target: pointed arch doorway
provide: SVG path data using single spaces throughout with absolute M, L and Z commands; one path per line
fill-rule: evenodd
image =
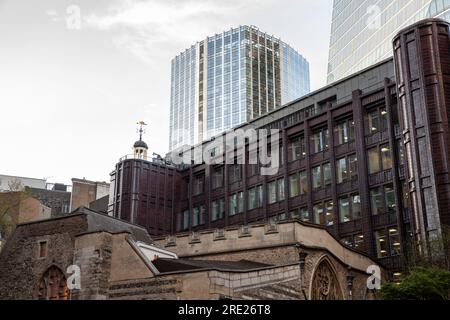
M 38 291 L 38 300 L 67 300 L 68 298 L 67 280 L 63 272 L 56 266 L 52 266 L 44 273 L 39 282 Z

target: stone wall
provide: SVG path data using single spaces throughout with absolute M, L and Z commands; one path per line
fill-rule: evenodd
M 67 276 L 66 271 L 68 266 L 72 265 L 75 245 L 75 236 L 86 228 L 86 221 L 85 216 L 74 216 L 71 220 L 62 219 L 58 219 L 41 223 L 31 223 L 23 225 L 19 225 L 0 253 L 0 300 L 7 299 L 37 299 L 37 288 L 42 275 L 52 266 L 56 266 Z M 39 242 L 47 241 L 47 257 L 39 258 Z
M 75 243 L 74 259 L 74 265 L 80 266 L 81 272 L 81 282 L 82 290 L 74 292 L 74 299 L 91 300 L 101 300 L 107 298 L 107 291 L 109 286 L 109 282 L 111 266 L 112 247 L 113 245 L 112 235 L 104 232 L 102 233 L 95 233 L 78 236 Z

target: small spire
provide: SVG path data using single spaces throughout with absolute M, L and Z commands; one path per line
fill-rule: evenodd
M 136 123 L 140 126 L 139 129 L 139 137 L 140 137 L 139 141 L 142 141 L 142 135 L 144 132 L 144 126 L 148 126 L 147 125 L 144 121 L 140 121 Z

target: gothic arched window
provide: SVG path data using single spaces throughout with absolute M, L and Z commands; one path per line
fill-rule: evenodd
M 313 277 L 311 293 L 311 300 L 343 300 L 343 295 L 338 282 L 337 277 L 331 264 L 327 259 L 323 259 L 319 264 L 317 268 Z

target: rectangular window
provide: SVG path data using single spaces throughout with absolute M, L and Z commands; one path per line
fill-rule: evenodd
M 336 125 L 335 132 L 337 136 L 337 145 L 340 145 L 348 143 L 354 140 L 354 129 L 355 131 L 354 125 L 354 121 L 350 119 L 351 120 L 346 120 L 341 122 Z
M 395 211 L 396 207 L 396 203 L 395 192 L 393 186 L 394 185 L 387 185 L 385 186 L 384 187 L 385 201 L 388 212 L 390 212 Z
M 383 197 L 382 192 L 382 188 L 378 187 L 371 190 L 370 193 L 371 197 L 371 201 L 372 215 L 376 215 L 383 214 L 384 212 Z
M 380 109 L 381 119 L 381 130 L 387 130 L 388 128 L 388 114 L 386 108 L 384 108 L 384 107 Z
M 381 129 L 379 115 L 379 111 L 380 110 L 376 109 L 369 112 L 368 113 L 366 119 L 366 133 L 368 134 L 372 134 L 382 130 Z
M 401 253 L 401 249 L 400 236 L 398 231 L 396 228 L 392 228 L 390 229 L 389 230 L 390 250 L 391 257 L 392 256 L 398 255 Z
M 300 185 L 300 194 L 303 195 L 307 193 L 308 193 L 308 179 L 307 172 L 305 171 L 301 171 L 299 175 Z
M 285 180 L 286 179 L 282 178 L 278 180 L 278 195 L 279 201 L 284 201 L 285 199 Z
M 185 210 L 183 214 L 183 222 L 181 231 L 182 230 L 188 230 L 189 228 L 190 215 L 190 211 L 189 210 Z
M 242 179 L 242 165 L 238 164 L 234 164 L 229 167 L 229 177 L 230 181 L 228 181 L 232 184 L 238 182 L 240 182 Z
M 264 197 L 263 186 L 261 185 L 256 188 L 257 196 L 257 207 L 260 208 L 263 206 Z
M 376 173 L 380 171 L 380 164 L 379 159 L 378 148 L 376 147 L 368 150 L 368 155 L 369 169 L 369 173 L 372 174 Z
M 384 170 L 392 169 L 392 164 L 391 149 L 389 145 L 390 144 L 385 144 L 380 147 L 381 148 L 381 152 L 382 168 Z
M 405 148 L 402 140 L 401 139 L 397 141 L 397 147 L 399 163 L 400 166 L 404 166 L 406 164 L 405 155 Z
M 357 155 L 355 154 L 348 156 L 349 166 L 349 172 L 351 179 L 357 178 L 358 174 L 358 166 Z
M 339 201 L 339 211 L 340 221 L 341 223 L 345 223 L 351 221 L 350 212 L 350 205 L 349 200 L 346 196 L 345 198 L 341 198 Z
M 363 250 L 364 244 L 364 235 L 362 234 L 357 234 L 359 235 L 355 235 L 354 240 L 354 248 L 356 249 Z
M 313 189 L 318 189 L 322 188 L 322 179 L 321 170 L 321 166 L 317 166 L 312 169 L 312 175 L 313 185 Z
M 338 159 L 336 162 L 336 175 L 337 183 L 340 184 L 346 181 L 347 181 L 347 163 L 346 158 L 341 158 L 343 159 Z
M 254 210 L 256 207 L 256 190 L 257 189 L 253 188 L 248 191 L 248 210 Z
M 323 204 L 318 204 L 313 207 L 314 219 L 315 223 L 321 225 L 325 225 L 325 216 L 323 206 Z
M 48 242 L 46 241 L 40 241 L 39 244 L 39 258 L 46 258 L 48 253 Z
M 323 165 L 324 178 L 324 182 L 325 186 L 331 185 L 332 181 L 331 164 L 329 163 L 327 163 Z
M 310 221 L 309 212 L 308 208 L 304 207 L 306 208 L 301 208 L 300 211 L 300 217 L 301 221 L 308 222 Z
M 237 214 L 238 212 L 238 196 L 239 195 L 235 194 L 229 197 L 229 216 L 233 216 Z
M 199 225 L 200 219 L 200 209 L 198 208 L 194 208 L 193 211 L 193 219 L 192 226 L 195 227 Z
M 351 196 L 351 204 L 352 216 L 354 220 L 361 219 L 361 199 L 359 194 L 354 194 L 356 195 Z
M 334 213 L 333 211 L 334 207 L 334 203 L 331 201 L 327 201 L 325 205 L 326 211 L 325 216 L 326 220 L 326 224 L 327 226 L 331 226 L 334 225 Z
M 290 175 L 289 180 L 290 199 L 291 198 L 299 196 L 298 181 L 298 175 L 296 174 L 292 174 L 294 175 Z
M 388 256 L 388 245 L 387 241 L 388 241 L 385 230 L 380 230 L 382 231 L 376 231 L 375 234 L 375 239 L 377 254 L 378 258 L 384 258 Z
M 353 240 L 354 239 L 350 236 L 351 237 L 346 237 L 341 239 L 341 243 L 345 245 L 346 246 L 350 247 L 354 247 Z
M 200 209 L 200 225 L 205 225 L 206 221 L 206 210 L 205 206 L 201 206 Z
M 312 147 L 313 153 L 317 153 L 325 151 L 329 146 L 329 132 L 327 128 L 324 128 L 314 132 L 311 138 L 312 142 Z
M 244 194 L 243 192 L 239 192 L 238 195 L 238 213 L 243 213 L 244 211 Z
M 220 200 L 213 201 L 212 206 L 212 214 L 211 221 L 216 221 L 224 218 L 224 199 L 220 199 Z
M 198 176 L 196 176 L 194 180 L 194 196 L 196 196 L 200 195 L 204 193 L 204 176 L 202 175 Z
M 295 161 L 305 157 L 306 155 L 306 150 L 305 141 L 303 136 L 301 136 L 291 140 L 291 142 L 289 150 L 289 161 Z
M 277 185 L 276 181 L 273 181 L 268 184 L 268 198 L 269 204 L 273 204 L 277 202 Z
M 213 169 L 213 175 L 212 188 L 215 189 L 222 188 L 223 186 L 223 167 L 218 167 Z

